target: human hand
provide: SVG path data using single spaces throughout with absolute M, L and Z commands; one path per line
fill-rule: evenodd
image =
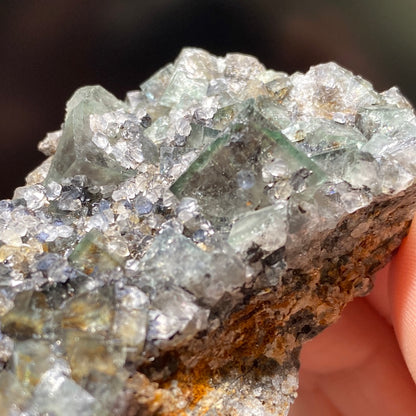
M 416 416 L 416 221 L 414 221 L 409 233 L 392 262 L 388 266 L 378 273 L 374 289 L 368 297 L 356 299 L 346 307 L 339 321 L 304 346 L 301 355 L 300 386 L 297 399 L 288 416 L 334 416 L 343 415 Z

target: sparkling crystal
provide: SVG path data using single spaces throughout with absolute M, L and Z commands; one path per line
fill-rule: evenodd
M 165 341 L 165 344 L 176 345 L 182 343 L 187 339 L 191 339 L 194 335 L 208 326 L 208 320 L 209 310 L 198 307 L 195 303 L 195 299 L 190 295 L 181 289 L 173 287 L 169 292 L 162 293 L 156 296 L 153 301 L 153 306 L 158 309 L 151 311 L 152 318 L 148 334 L 148 339 Z
M 48 183 L 45 188 L 45 194 L 48 200 L 54 200 L 60 196 L 62 190 L 62 186 L 61 185 L 57 183 L 52 181 L 53 182 Z
M 145 197 L 141 195 L 139 195 L 135 200 L 135 206 L 136 210 L 139 215 L 144 215 L 148 214 L 152 211 L 153 207 L 153 205 L 151 201 L 150 201 Z
M 52 156 L 56 151 L 58 144 L 59 140 L 62 136 L 62 132 L 63 131 L 59 130 L 57 131 L 48 133 L 45 138 L 45 139 L 40 142 L 38 146 L 38 149 L 47 156 Z
M 268 207 L 249 213 L 237 220 L 233 225 L 228 240 L 232 247 L 239 251 L 246 251 L 254 244 L 258 246 L 263 250 L 267 252 L 271 252 L 283 247 L 286 241 L 287 229 L 287 203 L 280 203 L 282 204 Z
M 184 95 L 189 96 L 194 99 L 200 99 L 205 95 L 208 85 L 208 80 L 215 75 L 217 69 L 216 61 L 210 54 L 205 51 L 201 50 L 184 49 L 177 59 L 174 66 L 173 71 L 168 84 L 160 99 L 160 104 L 166 106 L 171 106 L 180 102 Z
M 27 411 L 28 414 L 53 414 L 59 416 L 68 416 L 93 415 L 101 410 L 96 399 L 70 378 L 59 370 L 53 369 L 44 374 L 40 382 L 37 386 L 34 393 L 32 402 Z
M 45 193 L 45 189 L 40 185 L 35 185 L 31 186 L 21 187 L 16 189 L 14 195 L 14 199 L 18 199 L 20 198 L 25 200 L 28 208 L 34 210 L 41 208 L 45 204 L 46 200 Z
M 14 347 L 14 343 L 12 339 L 9 337 L 5 335 L 0 333 L 0 362 L 5 363 L 8 361 L 11 356 L 13 352 Z

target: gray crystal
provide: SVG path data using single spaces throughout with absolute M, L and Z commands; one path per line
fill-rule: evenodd
M 30 388 L 35 386 L 39 383 L 40 379 L 45 372 L 49 370 L 52 365 L 52 357 L 49 356 L 51 352 L 48 344 L 42 341 L 28 339 L 30 340 L 16 342 L 11 363 L 11 368 L 16 375 L 20 383 L 26 387 Z
M 45 373 L 35 390 L 32 403 L 24 414 L 30 415 L 43 414 L 53 414 L 57 416 L 72 416 L 106 414 L 100 411 L 98 403 L 95 398 L 86 391 L 75 382 L 64 374 L 58 370 L 54 369 Z
M 5 363 L 8 361 L 11 356 L 13 352 L 14 347 L 14 343 L 12 339 L 9 337 L 5 335 L 0 333 L 0 362 Z
M 265 251 L 272 252 L 284 246 L 287 234 L 287 220 L 286 216 L 287 206 L 286 202 L 280 204 L 260 209 L 256 211 L 248 213 L 237 220 L 233 225 L 228 238 L 230 245 L 239 252 L 246 252 L 254 243 Z
M 0 374 L 0 408 L 4 415 L 19 415 L 22 408 L 23 408 L 30 398 L 30 394 L 28 390 L 23 386 L 19 383 L 16 377 L 11 371 L 3 370 Z
M 113 330 L 116 338 L 120 340 L 126 347 L 128 353 L 136 358 L 143 350 L 146 337 L 147 321 L 147 310 L 149 306 L 148 297 L 140 290 L 136 287 L 132 286 L 127 286 L 118 291 L 117 296 L 118 302 L 118 307 L 115 312 Z
M 212 305 L 216 303 L 225 293 L 230 293 L 243 284 L 245 280 L 244 267 L 240 260 L 226 246 L 219 249 L 214 246 L 208 251 L 203 251 L 187 238 L 173 230 L 167 229 L 156 237 L 142 260 L 141 267 L 143 274 L 142 281 L 144 285 L 149 284 L 155 289 L 161 286 L 172 284 L 180 286 L 197 297 Z
M 153 305 L 156 309 L 151 312 L 153 317 L 148 333 L 149 340 L 161 340 L 166 345 L 178 345 L 190 339 L 200 331 L 207 328 L 209 311 L 208 309 L 198 307 L 195 302 L 195 298 L 179 288 L 172 287 L 169 291 L 156 295 L 153 301 Z

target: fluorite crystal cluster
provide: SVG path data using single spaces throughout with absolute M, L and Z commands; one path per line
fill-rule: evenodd
M 372 285 L 371 275 L 384 265 L 405 235 L 416 207 L 416 118 L 412 108 L 396 87 L 378 94 L 368 82 L 333 63 L 314 66 L 305 74 L 287 74 L 266 69 L 252 56 L 233 54 L 218 58 L 201 49 L 184 49 L 174 63 L 166 66 L 121 101 L 99 86 L 81 88 L 69 99 L 63 130 L 49 134 L 39 147 L 49 158 L 27 177 L 27 185 L 16 189 L 13 199 L 0 202 L 0 415 L 203 415 L 285 415 L 296 395 L 298 356 L 301 345 L 337 319 L 342 307 L 354 297 L 366 294 Z

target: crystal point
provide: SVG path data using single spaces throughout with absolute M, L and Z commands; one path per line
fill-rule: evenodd
M 53 161 L 47 177 L 47 182 L 52 181 L 60 182 L 65 178 L 70 178 L 76 175 L 85 175 L 93 184 L 102 185 L 119 182 L 134 174 L 129 170 L 124 168 L 111 156 L 102 151 L 93 139 L 96 133 L 91 125 L 91 114 L 102 115 L 122 109 L 126 106 L 110 93 L 100 86 L 81 87 L 67 103 L 66 116 L 61 137 L 59 141 Z

